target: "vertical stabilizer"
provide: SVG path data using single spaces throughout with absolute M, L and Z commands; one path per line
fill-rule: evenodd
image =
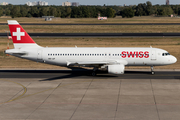
M 15 49 L 17 49 L 27 47 L 41 47 L 37 45 L 34 41 L 28 34 L 21 26 L 16 20 L 8 20 L 8 23 L 9 27 L 13 42 Z

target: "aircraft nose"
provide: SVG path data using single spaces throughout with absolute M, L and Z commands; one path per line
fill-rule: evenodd
M 172 60 L 171 58 L 172 63 L 176 63 L 177 62 L 177 58 L 173 56 L 172 55 Z

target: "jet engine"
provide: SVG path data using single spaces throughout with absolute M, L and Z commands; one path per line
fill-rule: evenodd
M 108 73 L 117 74 L 124 74 L 124 72 L 125 66 L 122 64 L 118 64 L 120 65 L 108 65 Z

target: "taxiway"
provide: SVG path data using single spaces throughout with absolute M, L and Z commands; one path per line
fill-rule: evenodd
M 95 77 L 90 76 L 90 70 L 85 71 L 79 70 L 72 71 L 68 70 L 0 70 L 0 120 L 14 119 L 29 120 L 27 119 L 36 120 L 85 120 L 126 120 L 179 120 L 180 116 L 179 112 L 180 108 L 180 72 L 176 71 L 157 71 L 155 75 L 151 75 L 149 71 L 144 72 L 142 71 L 128 71 L 123 75 L 113 75 L 101 72 Z

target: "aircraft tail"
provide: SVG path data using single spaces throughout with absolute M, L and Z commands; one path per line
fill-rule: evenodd
M 15 50 L 16 49 L 18 49 L 26 47 L 41 47 L 34 42 L 34 41 L 28 34 L 21 26 L 16 20 L 8 20 L 8 23 L 9 27 L 13 42 Z

